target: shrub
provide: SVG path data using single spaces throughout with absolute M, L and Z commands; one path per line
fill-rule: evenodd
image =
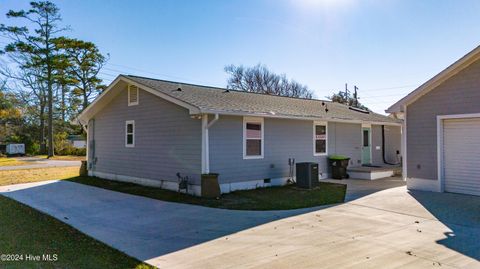
M 65 132 L 61 132 L 56 134 L 55 134 L 54 138 L 55 154 L 60 155 L 68 155 L 85 156 L 86 154 L 86 148 L 75 148 L 68 140 L 68 134 Z

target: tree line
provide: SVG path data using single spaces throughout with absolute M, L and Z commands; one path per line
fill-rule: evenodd
M 55 134 L 74 133 L 82 133 L 81 127 L 73 121 L 76 117 L 105 87 L 98 75 L 101 69 L 108 60 L 109 56 L 102 54 L 94 43 L 70 37 L 65 34 L 71 29 L 63 24 L 58 6 L 48 1 L 31 2 L 29 10 L 8 11 L 6 17 L 12 21 L 23 23 L 10 25 L 0 24 L 0 34 L 9 41 L 0 52 L 2 56 L 0 64 L 0 121 L 4 131 L 0 134 L 5 142 L 13 141 L 26 142 L 29 149 L 32 153 L 46 153 L 49 157 L 55 155 Z

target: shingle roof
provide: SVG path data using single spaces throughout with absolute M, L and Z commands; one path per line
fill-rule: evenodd
M 366 113 L 355 110 L 345 105 L 328 101 L 286 97 L 265 94 L 251 93 L 220 88 L 196 85 L 155 79 L 128 75 L 121 75 L 139 84 L 161 92 L 167 95 L 196 107 L 203 111 L 260 115 L 272 115 L 277 117 L 300 118 L 313 118 L 321 120 L 338 120 L 386 123 L 400 123 L 400 121 L 386 116 L 371 112 Z M 177 90 L 181 87 L 181 91 Z

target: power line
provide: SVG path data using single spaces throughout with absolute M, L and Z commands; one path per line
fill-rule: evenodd
M 379 98 L 387 97 L 402 96 L 407 94 L 405 93 L 399 93 L 399 94 L 383 95 L 371 96 L 367 96 L 359 98 L 359 99 L 363 100 L 364 99 Z
M 155 75 L 157 76 L 169 78 L 175 80 L 181 80 L 187 82 L 197 83 L 214 86 L 218 86 L 220 85 L 215 85 L 215 83 L 211 83 L 209 82 L 191 79 L 183 77 L 175 76 L 161 73 L 157 73 L 140 69 L 123 65 L 116 64 L 107 62 L 106 66 L 107 65 L 109 65 L 124 68 L 135 71 L 147 74 Z M 104 69 L 112 71 L 122 73 L 120 74 L 129 73 L 131 72 L 125 72 L 124 70 L 120 70 L 107 67 L 104 67 Z
M 418 84 L 409 84 L 411 85 L 398 86 L 382 88 L 365 89 L 363 90 L 368 91 L 379 91 L 388 90 L 399 89 L 403 88 L 416 87 L 420 85 Z
M 175 79 L 186 80 L 186 82 L 190 81 L 191 82 L 197 82 L 208 85 L 214 86 L 216 86 L 211 83 L 207 83 L 203 81 L 198 81 L 182 77 L 168 75 L 166 74 L 157 73 L 144 70 L 128 66 L 111 63 L 107 63 L 107 65 L 117 66 L 120 67 L 132 70 L 138 71 L 144 73 L 167 77 Z M 411 85 L 407 85 L 390 87 L 379 88 L 369 89 L 363 90 L 366 91 L 372 91 L 389 90 L 405 88 L 415 86 L 418 84 L 409 84 Z M 402 94 L 386 95 L 369 96 L 369 95 L 359 98 L 362 99 L 374 98 L 387 97 L 404 95 L 402 92 Z M 102 68 L 105 70 L 116 72 L 120 72 L 118 73 L 120 74 L 130 73 L 129 72 L 125 72 L 125 70 L 121 70 L 107 67 Z M 108 74 L 108 75 L 113 76 L 115 75 Z

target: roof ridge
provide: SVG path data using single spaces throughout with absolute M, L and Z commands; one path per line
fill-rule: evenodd
M 140 76 L 134 75 L 125 75 L 121 74 L 120 76 L 124 76 L 132 78 L 136 78 L 162 82 L 175 84 L 186 85 L 196 87 L 200 87 L 212 90 L 218 90 L 227 91 L 225 90 L 236 92 L 242 94 L 254 94 L 263 96 L 274 97 L 278 97 L 290 99 L 295 100 L 312 101 L 317 102 L 328 103 L 328 105 L 331 105 L 344 108 L 349 110 L 352 106 L 336 102 L 329 100 L 301 98 L 267 94 L 263 93 L 249 92 L 238 90 L 223 88 L 219 87 L 202 85 L 190 83 L 186 83 L 175 81 L 160 79 Z M 385 117 L 389 117 L 388 116 L 368 110 L 369 114 Z M 359 113 L 363 113 L 363 112 L 352 110 Z
M 211 89 L 221 90 L 226 91 L 226 90 L 240 93 L 249 94 L 254 94 L 268 96 L 287 98 L 294 99 L 304 100 L 319 101 L 324 102 L 335 103 L 334 101 L 328 100 L 311 98 L 297 97 L 284 96 L 265 93 L 251 92 L 233 89 L 224 88 L 215 86 L 210 86 L 197 84 L 180 82 L 176 81 L 147 77 L 135 75 L 125 75 L 123 76 L 132 77 L 137 77 L 137 78 L 153 80 L 165 82 L 170 83 L 184 84 L 185 85 L 200 87 Z M 336 103 L 342 105 L 344 104 Z

